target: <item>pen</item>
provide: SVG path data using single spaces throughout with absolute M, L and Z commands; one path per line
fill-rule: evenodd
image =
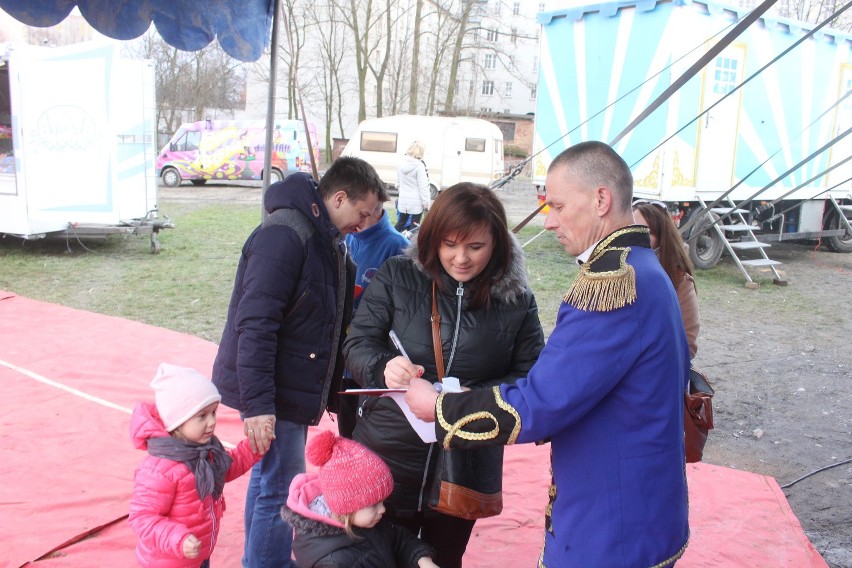
M 402 344 L 397 335 L 392 329 L 389 333 L 389 336 L 395 347 L 397 348 L 401 355 L 410 360 L 410 359 Z

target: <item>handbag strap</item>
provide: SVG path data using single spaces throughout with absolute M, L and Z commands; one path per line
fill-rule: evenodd
M 433 280 L 432 287 L 432 315 L 431 319 L 432 325 L 432 336 L 435 355 L 438 382 L 442 382 L 444 375 L 444 366 L 441 335 L 440 330 L 440 317 L 437 304 L 436 284 Z

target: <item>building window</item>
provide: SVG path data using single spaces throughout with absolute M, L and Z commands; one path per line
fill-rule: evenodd
M 489 96 L 494 94 L 494 81 L 491 80 L 487 80 L 483 82 L 481 94 L 484 95 Z
M 510 110 L 509 108 L 505 108 L 503 112 L 505 113 L 503 114 L 510 114 Z
M 530 90 L 530 99 L 533 100 L 536 98 L 537 92 L 537 86 L 532 86 Z
M 498 39 L 498 31 L 495 29 L 489 29 L 488 31 L 487 29 L 487 33 L 486 40 L 492 42 L 496 42 Z
M 493 8 L 493 13 L 498 16 L 501 12 L 501 10 L 502 0 L 495 0 Z
M 454 93 L 457 94 L 459 93 L 460 80 L 456 80 L 455 83 L 454 89 Z
M 511 31 L 510 41 L 514 44 L 517 43 L 518 34 L 517 32 L 517 28 L 512 28 Z
M 520 11 L 520 4 L 519 2 L 515 2 L 513 5 L 513 15 L 519 15 Z
M 505 88 L 505 92 L 504 94 L 505 98 L 511 98 L 512 94 L 512 82 L 506 82 Z
M 538 60 L 537 56 L 534 56 L 532 62 L 532 71 L 535 72 L 538 70 Z
M 496 69 L 496 54 L 485 54 L 485 63 L 484 65 L 485 69 Z
M 469 92 L 469 96 L 472 97 L 474 94 L 475 82 L 476 81 L 472 80 L 470 82 Z
M 545 2 L 544 4 L 543 2 L 538 4 L 538 12 L 542 12 L 545 11 Z
M 492 112 L 492 111 L 491 107 L 480 107 L 480 114 L 488 114 Z

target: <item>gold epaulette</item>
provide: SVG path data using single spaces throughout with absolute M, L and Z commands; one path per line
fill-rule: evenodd
M 579 310 L 602 312 L 616 310 L 633 303 L 637 298 L 635 272 L 633 267 L 627 263 L 627 258 L 632 246 L 643 246 L 650 249 L 649 229 L 643 226 L 631 226 L 616 231 L 601 241 L 595 248 L 587 262 L 581 265 L 579 273 L 562 300 Z

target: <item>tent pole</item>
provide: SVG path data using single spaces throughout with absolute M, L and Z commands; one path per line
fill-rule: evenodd
M 266 192 L 269 186 L 272 157 L 274 150 L 272 143 L 275 117 L 276 97 L 278 49 L 278 30 L 280 6 L 281 0 L 273 0 L 274 6 L 273 11 L 271 44 L 270 51 L 270 67 L 265 135 L 265 145 L 262 188 L 261 213 L 261 222 L 267 215 L 264 205 Z

